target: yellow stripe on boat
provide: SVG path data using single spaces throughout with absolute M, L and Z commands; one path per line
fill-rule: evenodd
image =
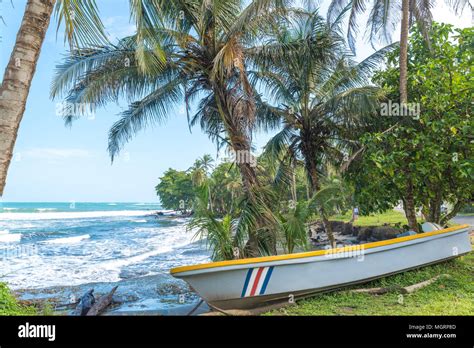
M 196 270 L 237 265 L 260 263 L 303 258 L 354 251 L 359 251 L 362 249 L 369 249 L 408 241 L 451 232 L 470 227 L 470 225 L 466 224 L 440 230 L 423 233 L 415 235 L 402 237 L 364 244 L 355 245 L 332 249 L 281 255 L 231 260 L 214 262 L 187 266 L 183 266 L 171 269 L 169 273 L 173 274 Z

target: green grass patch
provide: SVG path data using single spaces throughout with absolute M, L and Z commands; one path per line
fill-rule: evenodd
M 357 226 L 380 226 L 386 224 L 394 225 L 395 224 L 399 224 L 403 225 L 407 223 L 404 213 L 393 210 L 391 210 L 380 214 L 373 214 L 366 216 L 359 216 L 354 225 Z M 331 220 L 349 222 L 352 215 L 350 213 L 343 215 L 338 215 L 331 218 Z
M 37 315 L 37 309 L 33 307 L 21 305 L 13 295 L 8 288 L 5 283 L 0 283 L 0 316 L 17 315 Z
M 299 301 L 296 304 L 267 313 L 264 315 L 287 315 L 291 316 L 320 315 L 474 315 L 474 252 L 453 260 L 383 278 L 361 285 L 343 289 L 340 291 L 320 294 L 312 298 Z M 361 288 L 409 286 L 433 278 L 442 274 L 448 274 L 450 277 L 441 277 L 435 282 L 410 294 L 401 295 L 398 291 L 380 295 L 375 295 L 349 292 L 350 289 Z

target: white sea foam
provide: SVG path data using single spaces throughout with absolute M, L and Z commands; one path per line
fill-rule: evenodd
M 135 264 L 145 260 L 153 256 L 173 250 L 171 246 L 164 247 L 158 248 L 152 251 L 146 252 L 141 254 L 126 258 L 113 260 L 101 263 L 97 266 L 107 270 L 119 270 L 123 267 L 131 264 Z
M 18 210 L 18 208 L 1 208 L 4 210 L 9 211 Z
M 140 219 L 138 220 L 132 220 L 133 222 L 138 223 L 144 223 L 148 221 L 144 219 Z
M 44 242 L 44 243 L 51 244 L 67 244 L 78 243 L 82 241 L 90 238 L 90 235 L 83 235 L 79 236 L 71 237 L 58 238 L 45 241 Z
M 54 211 L 58 209 L 56 208 L 38 208 L 34 210 L 37 210 L 35 211 L 41 212 Z
M 141 216 L 148 215 L 154 212 L 151 211 L 143 210 L 140 211 L 135 210 L 129 210 L 125 211 L 101 211 L 79 212 L 52 212 L 30 213 L 0 213 L 0 221 L 7 220 L 36 220 L 59 219 L 70 219 L 93 218 L 107 217 L 126 216 Z
M 0 234 L 0 243 L 4 243 L 19 242 L 21 239 L 22 234 L 10 234 L 6 233 L 8 234 Z
M 0 230 L 0 235 L 4 235 L 9 233 L 9 230 Z
M 112 229 L 109 234 L 102 234 L 100 238 L 94 238 L 94 232 L 89 232 L 91 239 L 83 239 L 76 243 L 82 236 L 71 237 L 67 235 L 61 238 L 52 239 L 36 243 L 39 252 L 24 257 L 5 260 L 0 257 L 0 269 L 3 276 L 2 281 L 6 281 L 11 289 L 42 288 L 53 286 L 76 285 L 93 282 L 115 282 L 121 280 L 121 273 L 125 270 L 137 270 L 151 273 L 166 272 L 172 266 L 208 261 L 205 257 L 196 260 L 194 255 L 181 255 L 180 249 L 184 247 L 189 248 L 189 244 L 192 240 L 194 233 L 187 231 L 184 223 L 167 227 L 155 226 L 156 233 L 130 234 L 128 228 L 120 233 Z M 175 257 L 170 257 L 169 252 L 177 251 Z M 201 247 L 196 244 L 191 250 L 196 250 Z M 146 229 L 152 233 L 154 229 Z M 61 225 L 67 222 L 61 220 Z M 69 247 L 62 251 L 65 246 Z

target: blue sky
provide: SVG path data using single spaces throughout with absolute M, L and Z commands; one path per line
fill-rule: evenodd
M 183 106 L 177 108 L 164 125 L 148 129 L 138 134 L 124 149 L 121 156 L 111 165 L 107 150 L 107 136 L 110 126 L 118 119 L 117 115 L 126 104 L 118 106 L 111 104 L 95 113 L 94 117 L 80 119 L 70 128 L 64 126 L 64 121 L 55 113 L 57 102 L 49 99 L 49 89 L 55 66 L 67 52 L 61 31 L 56 35 L 56 19 L 53 18 L 44 43 L 18 136 L 13 159 L 8 175 L 3 201 L 24 201 L 153 202 L 158 200 L 154 192 L 158 179 L 167 168 L 187 169 L 195 159 L 206 153 L 216 156 L 215 145 L 197 128 L 189 132 Z M 7 1 L 0 1 L 0 13 L 6 25 L 0 19 L 0 70 L 2 74 L 8 61 L 22 17 L 27 0 L 13 0 L 14 7 Z M 128 0 L 98 0 L 102 18 L 111 38 L 119 38 L 133 33 L 134 27 L 129 22 Z M 434 9 L 435 20 L 447 22 L 463 27 L 471 25 L 471 14 L 466 10 L 462 17 L 454 16 L 443 4 Z M 358 45 L 358 57 L 363 58 L 374 51 L 361 39 Z M 263 146 L 270 135 L 261 133 L 256 139 L 257 151 Z M 328 7 L 323 3 L 322 8 Z

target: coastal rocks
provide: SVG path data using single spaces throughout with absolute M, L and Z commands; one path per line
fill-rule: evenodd
M 331 228 L 334 233 L 338 233 L 344 235 L 353 235 L 355 227 L 350 223 L 346 223 L 341 221 L 330 221 Z M 317 235 L 325 233 L 325 230 L 323 225 L 321 221 L 317 221 L 310 224 L 310 234 L 311 232 L 310 238 L 316 238 Z
M 353 224 L 337 221 L 331 221 L 331 226 L 336 242 L 338 246 L 357 244 L 357 238 L 353 236 L 354 230 Z M 323 225 L 321 221 L 317 221 L 309 224 L 310 235 L 310 239 L 314 249 L 323 249 L 329 245 L 328 238 Z
M 45 304 L 55 312 L 64 315 L 71 315 L 84 293 L 93 288 L 96 299 L 103 295 L 107 295 L 113 287 L 118 286 L 117 290 L 114 294 L 110 305 L 104 315 L 110 315 L 133 312 L 154 313 L 167 313 L 193 304 L 198 300 L 198 296 L 190 290 L 187 284 L 166 274 L 157 274 L 129 279 L 124 279 L 114 282 L 88 283 L 74 286 L 58 286 L 46 288 L 16 290 L 15 293 L 22 303 L 34 303 L 38 308 Z
M 400 229 L 392 227 L 387 225 L 388 226 L 378 226 L 372 227 L 374 226 L 362 227 L 358 228 L 357 240 L 360 241 L 369 241 L 369 242 L 389 239 L 396 238 L 401 231 Z
M 340 246 L 358 244 L 362 242 L 370 242 L 396 238 L 402 231 L 399 229 L 388 225 L 380 226 L 371 226 L 363 227 L 353 226 L 352 223 L 348 223 L 340 221 L 331 221 L 330 223 L 337 245 Z M 326 247 L 329 243 L 323 224 L 319 221 L 309 224 L 309 236 L 314 248 L 319 249 Z

